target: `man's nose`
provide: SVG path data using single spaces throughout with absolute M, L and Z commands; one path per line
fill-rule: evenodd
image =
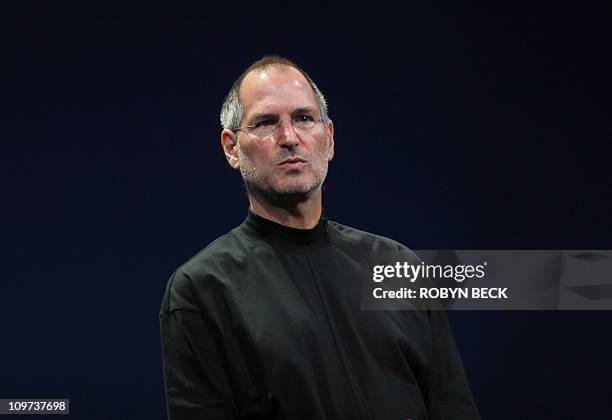
M 289 119 L 279 121 L 279 126 L 277 130 L 277 141 L 280 146 L 287 147 L 294 147 L 299 144 L 299 140 L 295 129 L 290 119 Z

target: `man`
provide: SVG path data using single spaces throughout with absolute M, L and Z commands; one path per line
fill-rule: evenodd
M 374 251 L 402 251 L 414 262 L 416 256 L 397 242 L 330 221 L 323 215 L 321 187 L 334 152 L 334 126 L 328 116 L 325 98 L 304 71 L 287 59 L 268 56 L 250 66 L 234 84 L 223 105 L 221 143 L 230 167 L 242 173 L 251 205 L 245 222 L 209 245 L 175 272 L 168 283 L 160 314 L 166 390 L 170 418 L 175 420 L 198 419 L 454 419 L 479 418 L 443 311 L 362 311 L 359 280 L 361 264 Z

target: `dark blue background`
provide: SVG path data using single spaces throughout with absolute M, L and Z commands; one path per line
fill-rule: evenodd
M 157 313 L 166 281 L 174 269 L 206 244 L 242 221 L 248 208 L 240 177 L 226 166 L 219 143 L 218 109 L 232 82 L 249 63 L 270 52 L 285 55 L 303 65 L 327 96 L 336 130 L 336 152 L 324 193 L 326 212 L 334 220 L 400 240 L 413 249 L 612 249 L 610 13 L 602 6 L 587 3 L 538 5 L 513 2 L 477 5 L 469 2 L 397 7 L 378 2 L 367 5 L 281 4 L 254 2 L 249 6 L 62 6 L 40 3 L 4 8 L 0 16 L 2 36 L 0 108 L 2 226 L 2 285 L 0 389 L 1 398 L 70 398 L 74 419 L 162 419 L 165 409 Z M 473 312 L 449 314 L 483 419 L 606 418 L 611 415 L 611 312 Z

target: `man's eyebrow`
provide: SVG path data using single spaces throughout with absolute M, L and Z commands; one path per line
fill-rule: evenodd
M 303 108 L 298 108 L 293 111 L 292 114 L 292 115 L 304 113 L 311 113 L 315 112 L 316 109 L 312 107 L 301 107 Z
M 256 120 L 270 118 L 277 118 L 278 116 L 278 114 L 274 113 L 255 113 L 255 114 L 251 116 L 249 120 L 253 121 Z
M 278 113 L 271 113 L 267 112 L 265 113 L 256 113 L 252 115 L 249 119 L 251 121 L 270 118 L 278 118 Z M 307 106 L 308 107 L 303 107 L 297 108 L 291 112 L 291 115 L 295 115 L 305 113 L 312 113 L 316 112 L 316 108 Z

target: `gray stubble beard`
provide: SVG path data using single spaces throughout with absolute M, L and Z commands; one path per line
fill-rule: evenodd
M 309 161 L 313 167 L 315 178 L 313 182 L 302 186 L 299 188 L 289 188 L 282 190 L 273 187 L 267 188 L 264 186 L 259 174 L 249 158 L 238 147 L 238 154 L 240 161 L 240 171 L 244 181 L 247 191 L 254 196 L 262 198 L 275 205 L 282 206 L 306 201 L 315 196 L 321 189 L 324 181 L 327 175 L 328 167 L 327 155 L 325 151 L 321 152 L 316 161 L 316 165 L 312 165 L 312 160 Z

